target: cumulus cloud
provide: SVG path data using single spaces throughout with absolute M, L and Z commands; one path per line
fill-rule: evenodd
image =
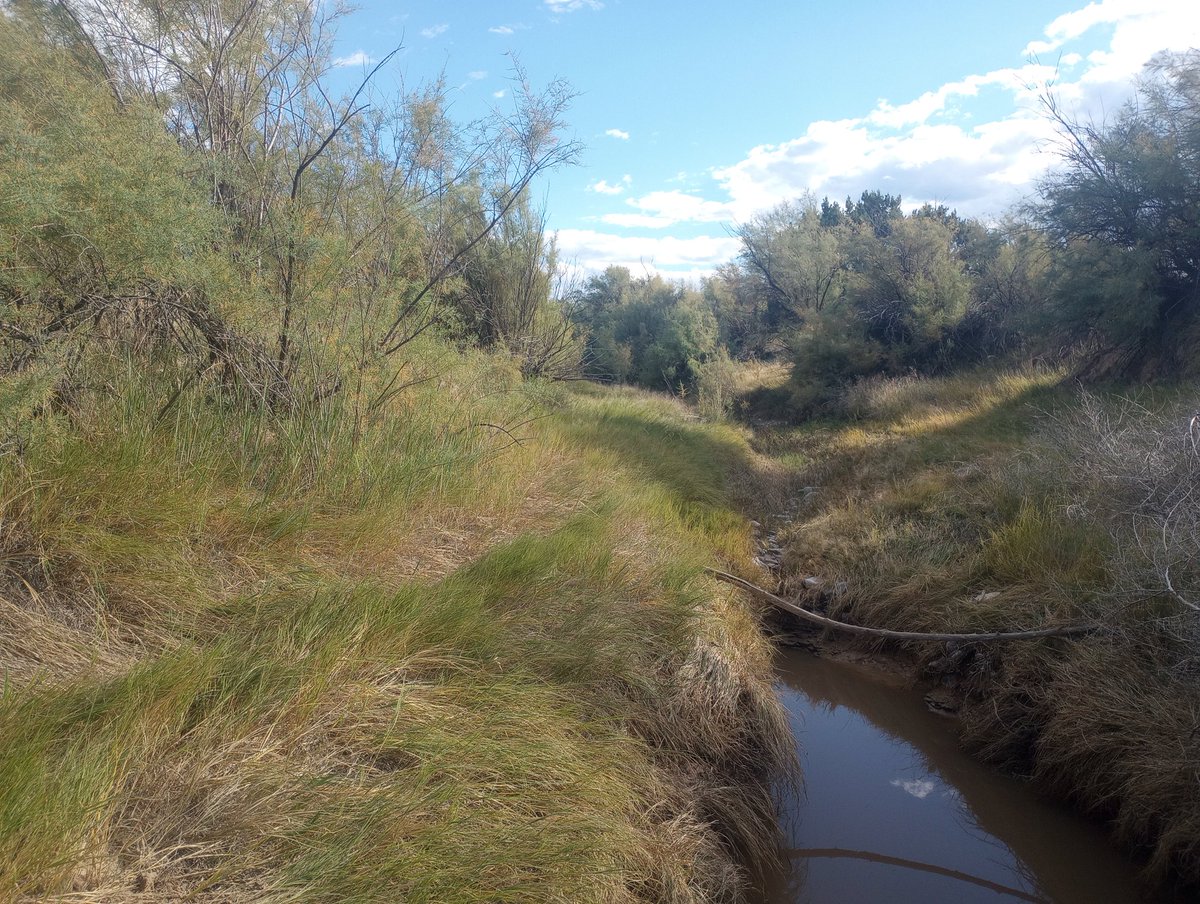
M 882 100 L 865 120 L 874 125 L 896 129 L 926 122 L 932 117 L 945 111 L 953 99 L 977 97 L 981 89 L 993 86 L 1011 91 L 1018 97 L 1028 97 L 1032 86 L 1042 85 L 1055 78 L 1056 72 L 1052 66 L 1031 63 L 1019 68 L 1005 68 L 979 75 L 970 75 L 960 80 L 944 84 L 937 89 L 923 94 L 915 100 L 896 106 Z
M 604 8 L 604 3 L 599 0 L 544 0 L 545 7 L 552 13 L 557 14 L 573 12 L 582 9 L 598 10 Z
M 1049 83 L 1062 104 L 1085 117 L 1101 118 L 1131 95 L 1133 79 L 1155 54 L 1163 50 L 1183 50 L 1200 43 L 1200 5 L 1188 0 L 1102 0 L 1054 20 L 1046 28 L 1046 36 L 1063 48 L 1099 24 L 1113 27 L 1104 47 L 1085 54 L 1072 47 L 1055 67 L 1036 62 L 965 76 L 902 104 L 881 101 L 862 117 L 812 122 L 797 139 L 753 147 L 741 161 L 711 171 L 725 200 L 720 202 L 736 220 L 806 192 L 840 199 L 871 187 L 902 195 L 910 208 L 926 202 L 944 203 L 967 215 L 998 215 L 1033 189 L 1036 180 L 1054 161 L 1055 129 L 1040 110 L 1039 97 Z M 1009 114 L 981 122 L 971 116 L 971 104 L 988 91 L 1005 99 Z M 716 214 L 720 206 L 697 206 L 699 214 Z
M 632 182 L 632 175 L 626 174 L 618 183 L 612 184 L 603 179 L 589 186 L 589 190 L 600 194 L 609 195 L 618 195 L 624 192 L 629 184 Z
M 486 79 L 488 72 L 484 70 L 475 70 L 468 73 L 468 79 L 475 81 Z
M 496 91 L 492 93 L 493 98 L 501 99 L 506 96 L 506 89 L 501 89 Z
M 564 260 L 572 260 L 584 271 L 600 271 L 609 266 L 624 266 L 639 273 L 643 268 L 673 276 L 692 277 L 709 273 L 737 252 L 739 243 L 736 238 L 703 236 L 690 238 L 667 236 L 621 236 L 593 230 L 565 229 L 557 231 L 558 248 Z
M 495 34 L 508 36 L 514 34 L 519 31 L 528 29 L 530 26 L 523 24 L 503 24 L 494 26 L 488 28 L 488 32 Z
M 999 213 L 1019 197 L 1051 160 L 1045 149 L 1055 136 L 1051 124 L 1035 113 L 1025 111 L 999 121 L 972 126 L 947 123 L 925 123 L 887 135 L 866 120 L 819 121 L 810 125 L 803 136 L 781 144 L 757 146 L 737 164 L 714 170 L 713 176 L 731 200 L 725 205 L 735 219 L 743 219 L 784 199 L 808 193 L 839 199 L 871 187 L 902 195 L 911 207 L 927 202 L 945 203 L 965 213 L 982 215 Z
M 343 67 L 364 66 L 372 64 L 376 61 L 364 51 L 359 50 L 347 56 L 335 58 L 332 63 L 336 67 Z
M 1090 2 L 1086 7 L 1060 15 L 1046 26 L 1044 32 L 1045 40 L 1035 40 L 1026 45 L 1022 53 L 1026 56 L 1035 56 L 1052 52 L 1100 25 L 1118 25 L 1127 26 L 1140 20 L 1161 20 L 1164 16 L 1175 20 L 1181 15 L 1195 17 L 1200 14 L 1192 0 L 1100 0 L 1100 2 Z M 1166 39 L 1166 33 L 1160 31 L 1160 39 Z
M 628 199 L 625 203 L 637 212 L 616 213 L 603 215 L 600 219 L 607 224 L 635 228 L 664 228 L 683 222 L 708 223 L 724 222 L 733 219 L 734 209 L 730 204 L 708 200 L 676 190 L 651 192 L 641 197 Z
M 439 36 L 449 30 L 450 26 L 448 23 L 441 23 L 422 29 L 420 32 L 421 36 L 427 39 L 431 39 Z
M 630 139 L 630 133 L 626 131 L 616 128 L 612 128 L 605 131 L 605 135 L 619 140 L 626 141 Z

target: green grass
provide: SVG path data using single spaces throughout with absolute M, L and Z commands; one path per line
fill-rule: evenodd
M 413 368 L 435 361 L 440 371 L 367 421 L 349 398 L 291 415 L 264 415 L 196 387 L 162 414 L 172 386 L 126 367 L 75 410 L 8 425 L 23 432 L 21 453 L 0 458 L 0 661 L 7 675 L 0 714 L 0 898 L 71 896 L 324 901 L 697 901 L 738 894 L 746 879 L 736 851 L 769 857 L 773 835 L 766 782 L 787 763 L 786 733 L 770 688 L 768 659 L 754 622 L 726 590 L 702 577 L 703 564 L 746 565 L 750 534 L 734 507 L 744 467 L 758 460 L 740 430 L 692 422 L 679 404 L 647 395 L 525 386 L 505 362 L 483 356 L 452 356 L 430 344 L 414 353 Z

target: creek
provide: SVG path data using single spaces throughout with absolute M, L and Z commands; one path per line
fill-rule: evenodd
M 1148 900 L 1135 867 L 1111 845 L 1100 827 L 1037 795 L 1028 782 L 1000 773 L 971 757 L 959 747 L 953 720 L 929 711 L 920 694 L 900 679 L 856 663 L 824 658 L 801 650 L 780 650 L 777 668 L 777 690 L 787 709 L 802 761 L 803 786 L 779 789 L 788 854 L 787 870 L 767 882 L 764 904 L 849 904 L 938 902 L 1003 904 L 1008 901 L 1054 902 L 1058 904 L 1124 904 Z

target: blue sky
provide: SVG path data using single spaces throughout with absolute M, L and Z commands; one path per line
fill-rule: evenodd
M 456 117 L 466 120 L 508 100 L 509 53 L 516 53 L 536 86 L 562 76 L 580 93 L 570 112 L 571 134 L 586 145 L 579 166 L 554 172 L 540 185 L 562 253 L 589 271 L 614 263 L 686 278 L 701 275 L 737 253 L 728 227 L 763 209 L 806 192 L 840 199 L 872 187 L 903 195 L 907 207 L 937 200 L 970 215 L 997 217 L 1028 191 L 1052 160 L 1053 133 L 1038 107 L 1038 92 L 1052 78 L 1062 102 L 1085 115 L 1102 116 L 1129 95 L 1131 80 L 1155 51 L 1200 46 L 1200 3 L 1195 0 L 1008 0 L 1004 2 L 843 0 L 839 3 L 804 0 L 462 0 L 455 2 L 363 0 L 339 27 L 338 53 L 347 76 L 399 44 L 404 47 L 381 86 L 403 78 L 410 86 L 446 73 Z

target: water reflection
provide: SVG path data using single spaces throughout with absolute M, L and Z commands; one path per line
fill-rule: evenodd
M 1145 900 L 1132 868 L 1109 844 L 1100 829 L 1035 796 L 1022 781 L 998 774 L 961 752 L 949 721 L 928 711 L 917 693 L 882 681 L 854 665 L 822 659 L 800 652 L 781 653 L 779 690 L 800 743 L 804 773 L 804 789 L 785 792 L 786 833 L 791 853 L 790 871 L 767 892 L 770 904 L 845 902 L 963 902 L 1044 901 L 1059 904 L 1118 904 Z

